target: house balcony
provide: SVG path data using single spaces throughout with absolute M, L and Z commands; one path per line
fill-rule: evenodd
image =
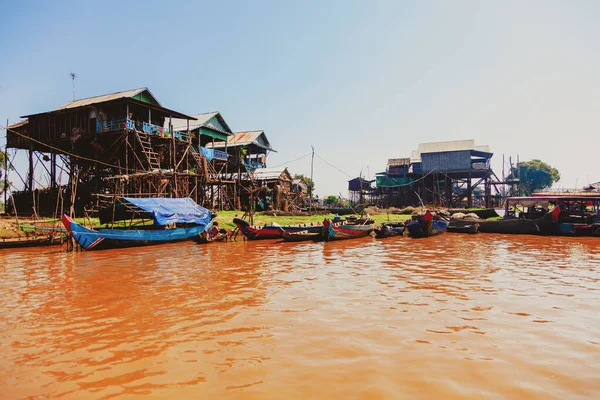
M 248 170 L 253 170 L 259 168 L 266 168 L 266 164 L 261 162 L 245 160 L 244 163 L 245 168 Z
M 113 132 L 126 130 L 142 132 L 167 138 L 172 136 L 169 129 L 146 122 L 134 121 L 130 119 L 122 119 L 105 122 L 96 121 L 96 133 L 102 133 Z M 184 142 L 189 142 L 191 136 L 186 132 L 173 131 L 173 136 L 174 138 Z
M 208 161 L 217 160 L 227 161 L 228 159 L 228 153 L 226 152 L 210 148 L 200 147 L 202 154 L 206 157 Z

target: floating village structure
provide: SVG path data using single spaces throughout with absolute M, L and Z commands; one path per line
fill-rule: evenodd
M 189 115 L 164 107 L 146 87 L 132 90 L 77 100 L 51 111 L 23 116 L 24 120 L 9 127 L 7 131 L 7 148 L 16 151 L 27 151 L 28 169 L 26 174 L 15 171 L 22 181 L 24 190 L 13 192 L 6 211 L 28 214 L 55 214 L 60 209 L 78 213 L 100 209 L 120 197 L 191 197 L 199 204 L 209 208 L 243 208 L 259 202 L 259 195 L 274 185 L 270 175 L 263 177 L 258 171 L 267 166 L 267 154 L 273 150 L 264 132 L 256 131 L 233 133 L 219 112 Z M 278 185 L 278 203 L 282 205 L 294 203 L 289 199 L 282 198 L 293 194 L 289 172 Z M 46 175 L 41 181 L 48 181 L 48 185 L 40 184 L 40 175 Z
M 389 159 L 385 173 L 378 173 L 374 182 L 370 182 L 358 177 L 349 181 L 349 189 L 351 200 L 358 202 L 373 202 L 385 207 L 427 204 L 437 204 L 449 207 L 465 206 L 473 207 L 475 202 L 482 206 L 490 207 L 496 197 L 492 195 L 492 186 L 500 183 L 491 168 L 490 162 L 493 155 L 487 146 L 476 146 L 473 140 L 426 143 L 419 144 L 418 148 L 412 152 L 410 157 Z

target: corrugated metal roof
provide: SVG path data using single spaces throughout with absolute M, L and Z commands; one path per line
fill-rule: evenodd
M 256 168 L 253 173 L 253 178 L 258 181 L 265 180 L 275 180 L 280 179 L 281 175 L 285 173 L 287 176 L 282 179 L 292 181 L 291 176 L 287 168 Z M 225 174 L 220 175 L 224 178 L 236 180 L 237 178 L 237 173 L 229 175 Z M 241 180 L 248 180 L 249 178 L 247 173 L 241 173 Z
M 196 114 L 190 115 L 198 120 L 191 123 L 189 127 L 190 131 L 203 127 L 206 128 L 221 132 L 227 135 L 231 135 L 231 131 L 229 127 L 223 118 L 219 111 L 206 113 Z M 187 130 L 187 120 L 183 119 L 176 119 L 172 119 L 172 123 L 174 130 L 182 131 Z M 213 117 L 216 117 L 225 130 L 218 129 L 218 128 L 211 125 L 206 125 Z M 165 128 L 168 123 L 168 121 L 165 121 Z
M 417 152 L 420 154 L 425 153 L 446 152 L 450 151 L 473 150 L 475 146 L 474 140 L 470 140 L 450 141 L 441 142 L 421 143 L 418 146 Z
M 279 179 L 281 175 L 287 172 L 288 176 L 289 174 L 286 168 L 259 168 L 254 170 L 253 174 L 255 179 L 262 180 L 266 180 Z
M 9 126 L 8 125 L 8 129 L 14 129 L 25 125 L 29 123 L 28 119 L 25 119 L 23 120 Z
M 163 107 L 154 96 L 147 88 L 140 88 L 126 91 L 76 100 L 56 109 L 52 111 L 33 114 L 23 116 L 20 118 L 25 118 L 67 110 L 79 108 L 101 103 L 122 99 L 131 99 L 131 102 L 141 104 L 152 109 L 158 110 L 164 113 L 170 114 L 176 117 L 183 118 L 189 117 L 191 119 L 193 118 L 179 112 Z M 132 97 L 144 92 L 148 92 L 148 94 L 155 103 L 150 103 L 139 99 L 135 99 Z
M 410 158 L 411 163 L 421 162 L 421 154 L 426 153 L 448 152 L 470 150 L 475 150 L 489 153 L 489 146 L 485 145 L 481 146 L 475 146 L 475 143 L 473 139 L 468 140 L 450 141 L 423 143 L 419 143 L 417 150 L 412 150 Z
M 391 166 L 396 166 L 409 165 L 410 163 L 410 158 L 397 158 L 393 159 L 388 159 L 388 165 Z
M 162 107 L 158 101 L 150 92 L 147 88 L 140 88 L 136 89 L 98 96 L 91 97 L 77 100 L 74 101 L 55 109 L 55 111 L 59 110 L 75 108 L 89 105 L 118 99 L 123 98 L 131 98 L 145 91 L 148 91 L 157 104 Z
M 189 115 L 197 119 L 197 121 L 193 121 L 194 124 L 190 123 L 190 130 L 194 130 L 204 125 L 205 123 L 218 114 L 218 112 L 211 112 L 210 113 L 194 114 Z M 187 119 L 178 119 L 174 118 L 172 121 L 173 129 L 179 131 L 187 129 Z M 168 125 L 168 120 L 164 122 Z
M 253 131 L 237 132 L 228 138 L 227 145 L 224 141 L 218 142 L 214 142 L 214 148 L 222 148 L 229 147 L 244 146 L 252 144 L 270 151 L 274 151 L 270 145 L 266 136 L 263 137 L 266 145 L 259 142 L 259 138 L 264 134 L 264 130 L 256 130 L 258 131 Z M 213 147 L 209 142 L 206 147 Z

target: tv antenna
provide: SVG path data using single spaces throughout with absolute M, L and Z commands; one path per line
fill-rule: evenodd
M 75 82 L 76 74 L 74 73 L 70 73 L 70 77 L 72 78 L 72 83 L 73 97 L 73 101 L 75 101 Z

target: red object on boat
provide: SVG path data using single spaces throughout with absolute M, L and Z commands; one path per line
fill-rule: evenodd
M 427 210 L 423 217 L 425 222 L 429 224 L 432 221 L 433 217 L 432 213 L 428 210 Z
M 561 211 L 559 206 L 557 205 L 553 210 L 551 213 L 552 215 L 552 221 L 554 222 L 558 220 L 559 216 Z

